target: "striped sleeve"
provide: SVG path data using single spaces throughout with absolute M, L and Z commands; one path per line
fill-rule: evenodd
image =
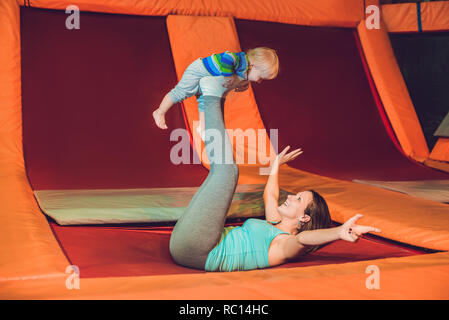
M 247 68 L 247 63 L 245 53 L 235 53 L 228 51 L 218 54 L 214 54 L 206 58 L 202 59 L 205 66 L 211 75 L 217 76 L 218 75 L 227 76 L 231 76 L 235 74 L 245 78 L 244 73 Z
M 236 66 L 238 65 L 237 57 L 232 53 L 228 51 L 222 53 L 214 55 L 215 60 L 219 66 L 219 68 L 223 76 L 230 76 L 234 74 Z

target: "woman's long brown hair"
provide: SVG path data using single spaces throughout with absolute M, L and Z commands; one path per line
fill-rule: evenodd
M 313 201 L 309 204 L 305 210 L 305 214 L 307 214 L 311 219 L 306 223 L 305 223 L 298 228 L 298 233 L 303 231 L 321 229 L 330 228 L 332 223 L 328 207 L 326 202 L 320 194 L 313 190 L 309 190 L 313 195 Z M 311 253 L 315 251 L 324 246 L 325 245 L 318 245 L 314 246 L 309 246 L 306 251 L 306 254 Z

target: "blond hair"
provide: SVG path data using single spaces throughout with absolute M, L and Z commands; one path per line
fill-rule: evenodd
M 277 77 L 279 70 L 279 60 L 275 50 L 265 47 L 256 47 L 258 48 L 249 49 L 247 52 L 247 56 L 250 64 L 252 64 L 260 70 L 264 79 L 273 79 Z

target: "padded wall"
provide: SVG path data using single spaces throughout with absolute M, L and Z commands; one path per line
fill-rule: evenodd
M 40 211 L 27 178 L 23 156 L 22 133 L 21 100 L 20 50 L 20 10 L 15 0 L 6 0 L 0 2 L 0 127 L 0 274 L 0 288 L 11 294 L 10 286 L 30 279 L 59 280 L 65 276 L 64 271 L 68 262 L 55 239 L 47 221 Z
M 21 7 L 21 23 L 23 98 L 23 136 L 24 152 L 29 179 L 34 189 L 85 189 L 198 186 L 208 173 L 200 164 L 174 165 L 170 159 L 170 150 L 178 141 L 170 142 L 170 132 L 157 128 L 151 114 L 159 105 L 163 97 L 177 82 L 164 17 L 116 15 L 82 12 L 80 30 L 65 28 L 66 12 Z M 172 128 L 185 128 L 181 108 L 173 108 L 167 116 Z
M 236 20 L 236 26 L 243 49 L 264 45 L 277 49 L 281 64 L 280 74 L 277 79 L 254 85 L 253 88 L 262 118 L 267 129 L 279 128 L 279 146 L 290 145 L 303 148 L 304 152 L 301 156 L 291 163 L 292 167 L 324 176 L 347 180 L 357 179 L 378 180 L 398 180 L 447 179 L 449 175 L 425 167 L 408 159 L 395 143 L 396 139 L 385 116 L 376 91 L 370 84 L 362 58 L 356 32 L 350 29 L 336 28 L 321 28 L 242 20 Z
M 445 137 L 441 130 L 449 109 L 449 93 L 446 86 L 449 82 L 449 65 L 447 57 L 449 56 L 449 32 L 405 33 L 395 33 L 389 35 L 394 49 L 395 55 L 411 97 L 429 148 L 431 151 L 429 158 L 445 163 L 447 168 L 449 168 L 449 156 L 445 150 L 444 146 Z M 449 117 L 447 117 L 447 122 L 449 125 Z
M 425 32 L 430 31 L 434 31 L 449 30 L 449 1 L 426 1 L 428 2 L 412 3 L 404 3 L 381 5 L 381 15 L 387 26 L 389 32 L 416 32 L 421 31 Z M 418 18 L 418 9 L 420 13 Z

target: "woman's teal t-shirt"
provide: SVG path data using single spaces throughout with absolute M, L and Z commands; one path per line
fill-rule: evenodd
M 265 220 L 250 218 L 240 227 L 225 227 L 223 231 L 220 239 L 217 245 L 212 249 L 207 258 L 205 266 L 205 271 L 228 271 L 249 270 L 269 267 L 268 258 L 268 250 L 273 238 L 280 234 L 289 234 L 282 231 L 270 224 Z

